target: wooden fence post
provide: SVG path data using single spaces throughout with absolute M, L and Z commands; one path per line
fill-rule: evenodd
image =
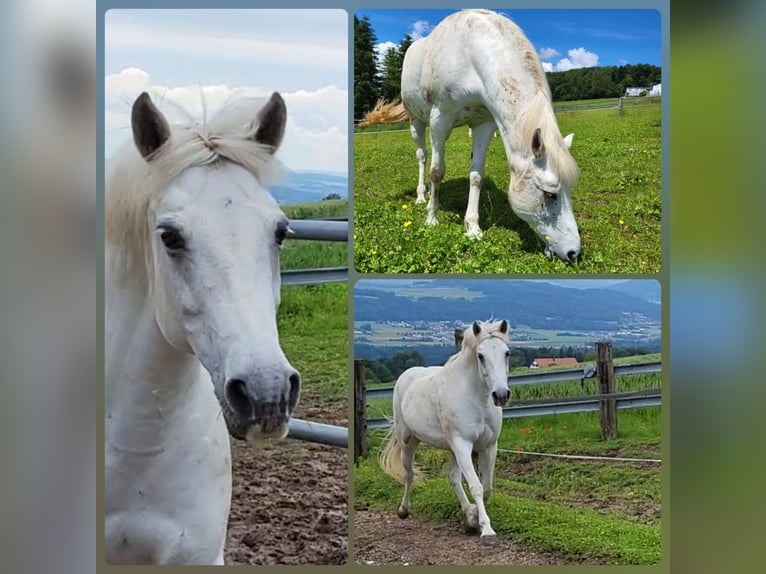
M 618 117 L 621 117 L 622 116 L 623 106 L 623 101 L 621 96 L 618 100 L 617 109 L 617 113 Z
M 458 328 L 454 328 L 454 335 L 455 351 L 458 352 L 461 350 L 463 337 L 463 333 L 464 329 Z
M 607 341 L 596 342 L 597 366 L 597 375 L 599 387 L 599 394 L 611 394 L 615 393 L 615 386 L 614 367 L 612 357 L 612 343 Z M 616 400 L 612 398 L 600 400 L 601 435 L 603 440 L 613 439 L 617 437 L 618 430 L 617 425 L 617 417 Z
M 364 378 L 364 367 L 361 361 L 355 360 L 354 365 L 354 460 L 355 464 L 360 456 L 366 456 L 367 452 L 367 435 L 366 412 L 366 396 Z

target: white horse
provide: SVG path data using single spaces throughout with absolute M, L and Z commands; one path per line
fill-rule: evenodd
M 442 366 L 410 368 L 402 373 L 395 384 L 393 395 L 393 424 L 379 458 L 380 465 L 387 474 L 404 484 L 404 494 L 397 514 L 402 519 L 409 515 L 410 489 L 413 481 L 419 480 L 420 473 L 414 464 L 414 456 L 420 442 L 451 451 L 450 480 L 455 490 L 469 531 L 480 529 L 481 539 L 487 545 L 497 541 L 483 502 L 491 495 L 498 439 L 502 425 L 502 406 L 508 401 L 509 391 L 507 379 L 509 351 L 507 344 L 508 321 L 503 320 L 495 323 L 476 322 L 465 330 L 460 352 L 454 355 Z M 462 477 L 467 481 L 474 504 L 470 503 L 463 488 Z M 480 479 L 475 470 L 472 460 L 472 450 L 477 451 Z
M 226 107 L 202 125 L 172 127 L 145 92 L 135 100 L 132 110 L 133 140 L 115 154 L 107 176 L 106 211 L 106 311 L 105 552 L 108 563 L 193 564 L 222 564 L 231 495 L 231 468 L 229 435 L 252 442 L 262 437 L 284 437 L 300 392 L 300 378 L 279 345 L 276 315 L 280 300 L 279 248 L 289 231 L 287 218 L 263 185 L 276 164 L 273 155 L 285 134 L 286 106 L 277 92 L 268 100 L 241 100 Z
M 467 237 L 481 239 L 478 208 L 486 155 L 493 133 L 497 128 L 502 139 L 511 173 L 508 195 L 511 208 L 544 240 L 546 257 L 554 255 L 567 262 L 574 262 L 581 254 L 580 237 L 571 202 L 570 191 L 577 179 L 578 167 L 569 151 L 573 133 L 562 139 L 552 106 L 550 88 L 535 49 L 518 26 L 505 16 L 486 10 L 466 10 L 452 14 L 439 23 L 428 36 L 413 43 L 405 53 L 401 79 L 401 105 L 373 110 L 365 123 L 409 120 L 419 166 L 416 204 L 425 202 L 424 170 L 426 161 L 425 128 L 429 125 L 432 154 L 429 176 L 430 188 L 426 224 L 437 225 L 439 186 L 445 174 L 444 150 L 446 141 L 455 127 L 469 125 L 472 138 L 469 197 L 464 219 Z

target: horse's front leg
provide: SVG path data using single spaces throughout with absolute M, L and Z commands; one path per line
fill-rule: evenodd
M 478 459 L 479 471 L 481 475 L 481 480 L 483 488 L 483 498 L 485 501 L 489 499 L 493 490 L 493 478 L 498 446 L 496 441 L 484 450 L 478 451 Z
M 467 532 L 476 532 L 478 528 L 478 511 L 475 504 L 471 504 L 464 490 L 462 482 L 462 475 L 454 453 L 455 452 L 451 452 L 451 462 L 449 474 L 449 478 L 452 485 L 458 498 L 465 521 L 465 528 Z
M 464 220 L 466 230 L 465 235 L 473 239 L 481 239 L 482 232 L 479 226 L 479 214 L 478 210 L 480 194 L 487 151 L 496 127 L 495 122 L 491 121 L 480 124 L 473 129 L 472 156 L 469 179 L 470 184 L 469 191 L 469 198 Z
M 481 539 L 484 544 L 493 545 L 496 541 L 496 534 L 491 526 L 489 517 L 486 512 L 484 501 L 484 490 L 481 482 L 473 466 L 471 455 L 473 448 L 472 443 L 460 437 L 455 437 L 451 442 L 450 446 L 454 454 L 460 470 L 467 482 L 473 499 L 478 511 L 478 520 L 481 533 Z
M 412 118 L 410 124 L 410 129 L 411 135 L 416 145 L 416 155 L 418 162 L 418 183 L 416 192 L 417 196 L 415 202 L 417 204 L 425 203 L 425 192 L 424 175 L 426 159 L 425 131 L 425 122 Z
M 427 208 L 428 213 L 426 223 L 428 225 L 435 225 L 438 223 L 437 214 L 439 206 L 438 195 L 439 186 L 444 176 L 446 169 L 444 159 L 445 142 L 452 130 L 453 126 L 453 121 L 451 117 L 440 113 L 436 108 L 432 112 L 430 120 L 430 133 L 432 152 L 431 166 L 429 174 L 430 184 L 430 193 Z

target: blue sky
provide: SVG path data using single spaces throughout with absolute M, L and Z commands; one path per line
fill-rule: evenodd
M 198 118 L 201 114 L 200 89 L 202 85 L 208 106 L 214 109 L 234 94 L 265 97 L 277 90 L 285 97 L 288 109 L 288 126 L 279 157 L 288 168 L 296 170 L 317 170 L 346 174 L 348 159 L 348 17 L 344 10 L 153 10 L 110 10 L 105 18 L 105 64 L 106 152 L 107 156 L 129 136 L 129 118 L 131 101 L 143 90 L 159 94 L 187 109 Z
M 622 9 L 600 10 L 516 9 L 497 9 L 518 23 L 537 50 L 547 71 L 555 71 L 582 67 L 646 63 L 661 66 L 661 16 L 656 10 L 632 10 Z M 432 28 L 448 15 L 459 10 L 359 10 L 356 16 L 368 15 L 382 51 L 393 44 L 397 44 L 407 32 L 416 38 L 426 36 Z

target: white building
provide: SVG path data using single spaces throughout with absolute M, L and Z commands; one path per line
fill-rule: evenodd
M 649 90 L 648 95 L 649 96 L 661 96 L 661 91 L 662 86 L 661 83 L 655 85 Z

